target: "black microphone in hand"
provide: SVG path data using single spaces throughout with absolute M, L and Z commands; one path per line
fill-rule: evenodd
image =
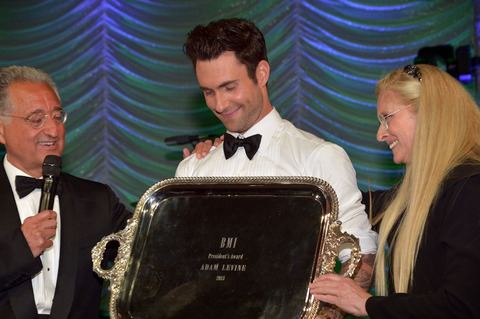
M 217 136 L 213 135 L 195 136 L 193 136 L 187 135 L 184 135 L 180 136 L 176 136 L 170 137 L 165 139 L 165 143 L 168 145 L 179 145 L 191 143 L 196 142 L 198 142 L 204 139 L 213 138 Z
M 55 155 L 47 155 L 44 160 L 42 169 L 43 177 L 43 184 L 38 213 L 45 210 L 52 210 L 54 205 L 54 199 L 56 194 L 56 190 L 59 176 L 61 172 L 62 166 L 62 162 L 60 157 Z

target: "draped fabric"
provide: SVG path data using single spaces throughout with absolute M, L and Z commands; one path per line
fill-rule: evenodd
M 374 92 L 375 82 L 389 71 L 412 62 L 420 48 L 443 44 L 476 46 L 474 2 L 463 0 L 406 1 L 402 0 L 247 0 L 240 1 L 194 0 L 155 1 L 151 0 L 92 0 L 88 1 L 46 0 L 0 1 L 0 66 L 27 65 L 40 68 L 50 74 L 59 86 L 63 106 L 70 114 L 66 124 L 67 144 L 63 159 L 64 170 L 78 176 L 104 182 L 112 186 L 127 205 L 135 201 L 155 182 L 172 177 L 182 156 L 182 146 L 167 146 L 163 139 L 171 136 L 220 134 L 224 132 L 223 126 L 207 108 L 191 65 L 183 53 L 182 47 L 187 34 L 193 27 L 219 18 L 242 17 L 253 20 L 265 34 L 272 71 L 269 86 L 271 100 L 280 113 L 299 127 L 342 146 L 350 156 L 355 166 L 360 187 L 376 189 L 390 187 L 401 175 L 403 167 L 393 164 L 391 152 L 385 144 L 376 141 L 377 124 Z

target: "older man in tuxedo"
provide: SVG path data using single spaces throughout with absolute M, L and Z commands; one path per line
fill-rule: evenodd
M 92 270 L 91 249 L 104 236 L 122 229 L 131 215 L 107 185 L 78 178 L 62 172 L 58 181 L 62 192 L 55 196 L 53 210 L 38 212 L 41 190 L 35 189 L 29 193 L 17 193 L 16 181 L 20 176 L 38 179 L 42 177 L 42 164 L 47 155 L 62 156 L 65 144 L 65 122 L 68 115 L 62 108 L 56 85 L 46 73 L 34 68 L 14 66 L 0 69 L 0 142 L 4 144 L 7 152 L 0 165 L 0 253 L 0 319 L 15 318 L 29 319 L 36 318 L 99 318 L 99 310 L 102 281 Z

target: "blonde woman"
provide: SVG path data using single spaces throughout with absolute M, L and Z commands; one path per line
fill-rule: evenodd
M 371 296 L 349 279 L 336 275 L 328 275 L 318 278 L 309 288 L 318 300 L 337 305 L 342 309 L 357 316 L 368 316 L 372 318 L 480 318 L 480 276 L 478 269 L 480 262 L 480 115 L 478 107 L 469 94 L 457 80 L 434 66 L 426 65 L 410 65 L 395 71 L 378 82 L 376 93 L 378 98 L 377 111 L 380 124 L 376 139 L 387 143 L 393 152 L 394 162 L 406 164 L 406 171 L 402 182 L 387 196 L 382 197 L 384 209 L 373 212 L 379 224 L 379 246 L 375 267 L 376 296 Z M 385 249 L 388 245 L 390 254 L 386 256 Z

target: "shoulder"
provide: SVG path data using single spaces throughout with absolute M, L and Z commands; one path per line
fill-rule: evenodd
M 62 172 L 62 178 L 69 183 L 78 184 L 86 184 L 91 185 L 102 184 L 100 183 L 95 181 L 82 178 L 72 175 L 68 173 Z
M 326 156 L 329 154 L 337 156 L 340 155 L 344 156 L 347 154 L 342 147 L 338 145 L 331 142 L 325 140 L 311 133 L 298 128 L 289 121 L 284 119 L 280 127 L 279 134 L 277 138 L 281 143 L 286 140 L 291 140 L 292 147 L 311 152 L 312 151 L 320 151 Z
M 95 181 L 77 177 L 68 173 L 62 173 L 61 178 L 61 183 L 72 189 L 76 191 L 82 190 L 86 190 L 92 193 L 96 192 L 100 192 L 111 191 L 110 187 L 108 185 Z
M 181 161 L 177 167 L 175 177 L 179 177 L 192 176 L 198 173 L 199 169 L 204 168 L 202 169 L 213 167 L 220 161 L 224 161 L 223 144 L 218 147 L 212 147 L 211 151 L 206 157 L 202 159 L 198 159 L 194 153 Z
M 477 208 L 480 207 L 480 166 L 476 165 L 463 165 L 454 169 L 444 183 L 438 198 L 434 211 L 439 212 L 436 216 L 449 223 L 453 220 L 466 222 L 465 221 L 470 220 L 471 224 L 477 224 L 477 229 L 480 225 L 480 210 Z M 476 217 L 478 223 L 471 223 Z
M 349 157 L 343 148 L 331 142 L 327 141 L 301 129 L 297 128 L 287 121 L 282 124 L 281 134 L 276 135 L 274 143 L 272 143 L 272 148 L 278 149 L 274 153 L 277 158 L 286 159 L 290 162 L 296 164 L 302 174 L 319 177 L 329 182 L 333 186 L 338 188 L 345 187 L 345 183 L 356 186 L 355 171 Z
M 442 189 L 442 194 L 454 194 L 458 195 L 463 193 L 464 195 L 470 193 L 474 194 L 478 194 L 480 190 L 480 165 L 476 164 L 465 164 L 457 167 L 451 172 L 445 180 Z

